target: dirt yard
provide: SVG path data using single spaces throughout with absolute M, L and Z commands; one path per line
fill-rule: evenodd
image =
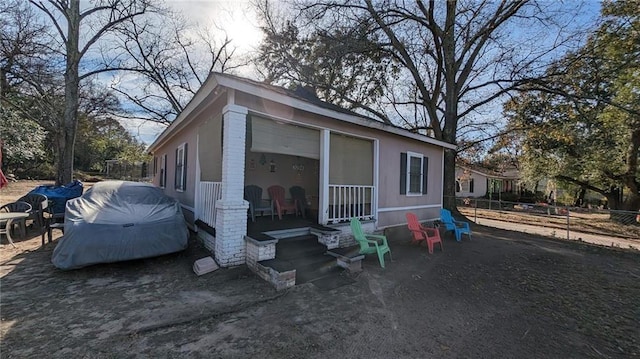
M 186 251 L 151 259 L 96 266 L 68 272 L 57 270 L 49 261 L 56 242 L 40 247 L 40 237 L 19 241 L 17 251 L 3 242 L 0 246 L 0 325 L 2 358 L 330 358 L 640 358 L 640 256 L 639 252 L 591 246 L 583 243 L 556 241 L 528 234 L 474 226 L 472 240 L 454 241 L 449 234 L 444 237 L 444 250 L 428 255 L 425 248 L 410 245 L 407 231 L 388 231 L 393 258 L 382 271 L 374 257 L 367 257 L 363 271 L 352 284 L 329 290 L 310 283 L 279 293 L 242 266 L 224 269 L 197 278 L 190 268 L 195 260 L 208 254 L 195 239 Z

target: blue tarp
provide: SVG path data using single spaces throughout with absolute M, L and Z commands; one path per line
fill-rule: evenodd
M 55 214 L 64 213 L 67 200 L 81 196 L 83 192 L 83 184 L 77 180 L 74 181 L 62 186 L 47 186 L 45 185 L 37 187 L 29 192 L 45 195 L 49 199 L 51 211 Z

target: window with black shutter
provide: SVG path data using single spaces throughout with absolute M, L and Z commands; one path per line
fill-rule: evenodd
M 184 191 L 186 188 L 186 179 L 187 173 L 186 169 L 187 157 L 187 143 L 184 143 L 176 149 L 175 181 L 175 189 L 179 191 Z
M 159 183 L 161 188 L 165 188 L 166 186 L 166 173 L 167 155 L 165 154 L 161 157 L 160 170 L 160 183 Z
M 420 154 L 412 152 L 402 152 L 400 162 L 401 167 L 400 180 L 400 193 L 410 196 L 422 195 L 427 193 L 428 181 L 428 158 Z

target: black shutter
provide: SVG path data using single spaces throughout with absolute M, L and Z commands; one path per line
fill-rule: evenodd
M 174 176 L 174 188 L 179 188 L 178 185 L 178 148 L 176 148 L 175 153 L 175 157 Z
M 422 170 L 423 170 L 422 177 L 423 175 L 422 181 L 423 179 L 422 190 L 422 194 L 427 194 L 428 176 L 428 159 L 427 157 L 423 157 Z
M 164 166 L 163 170 L 163 174 L 162 178 L 163 182 L 163 187 L 168 187 L 167 180 L 167 175 L 168 157 L 165 153 L 165 155 L 163 155 L 163 166 Z
M 182 186 L 182 190 L 186 190 L 187 176 L 187 165 L 188 153 L 187 151 L 188 147 L 188 143 L 185 143 L 184 147 L 183 164 L 183 175 Z
M 406 194 L 407 192 L 406 184 L 407 180 L 407 153 L 401 153 L 400 166 L 400 194 Z
M 473 193 L 474 191 L 474 180 L 472 177 L 470 180 L 470 191 L 468 192 Z
M 246 145 L 249 150 L 252 146 L 253 141 L 252 134 L 252 118 L 248 115 L 247 114 L 246 125 Z

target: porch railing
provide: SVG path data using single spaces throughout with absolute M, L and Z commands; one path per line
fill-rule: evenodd
M 199 219 L 212 227 L 215 227 L 216 217 L 216 202 L 221 199 L 222 191 L 221 192 L 222 182 L 201 182 L 199 195 L 196 201 L 196 207 Z
M 374 186 L 352 185 L 333 185 L 329 184 L 329 200 L 328 223 L 335 223 L 347 221 L 354 217 L 364 220 L 373 218 L 373 208 Z

